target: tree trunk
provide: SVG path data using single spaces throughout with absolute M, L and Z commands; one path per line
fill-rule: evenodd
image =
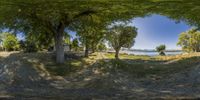
M 85 57 L 88 57 L 89 53 L 88 43 L 87 45 L 86 43 L 85 52 Z
M 95 53 L 95 48 L 93 46 L 92 51 L 92 53 Z
M 119 49 L 117 49 L 115 53 L 115 59 L 119 59 Z
M 64 30 L 64 25 L 61 23 L 58 28 L 57 31 L 57 33 L 55 35 L 55 41 L 56 55 L 56 62 L 60 64 L 63 64 L 64 62 L 64 49 L 63 44 Z
M 89 45 L 86 37 L 85 40 L 85 57 L 88 57 L 89 53 Z
M 92 44 L 92 53 L 95 53 L 96 47 L 96 46 L 93 42 Z

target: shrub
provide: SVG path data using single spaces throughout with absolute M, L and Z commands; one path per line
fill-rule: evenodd
M 3 41 L 3 47 L 8 51 L 19 50 L 20 44 L 19 46 L 19 42 L 16 36 L 12 34 L 8 33 L 6 34 L 5 35 L 5 39 Z
M 105 44 L 104 43 L 100 43 L 98 46 L 98 50 L 101 51 L 107 50 L 107 48 Z
M 38 50 L 38 48 L 36 44 L 32 42 L 28 41 L 21 41 L 19 42 L 20 46 L 21 47 L 19 48 L 25 52 L 29 52 L 27 53 L 33 52 L 37 52 Z
M 166 46 L 165 45 L 161 45 L 156 47 L 156 51 L 159 52 L 159 55 L 164 56 L 165 54 L 165 52 L 164 52 L 166 48 Z

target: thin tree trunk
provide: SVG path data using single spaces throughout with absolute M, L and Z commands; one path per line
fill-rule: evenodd
M 95 49 L 96 48 L 92 47 L 92 53 L 95 53 Z
M 95 53 L 96 47 L 96 46 L 93 42 L 92 44 L 92 53 Z
M 88 57 L 89 53 L 89 49 L 87 44 L 86 43 L 85 52 L 85 57 Z
M 89 53 L 89 46 L 86 38 L 85 43 L 85 57 L 88 57 Z
M 57 30 L 57 33 L 55 35 L 55 41 L 56 55 L 56 62 L 60 64 L 63 64 L 64 62 L 64 49 L 63 44 L 64 30 L 64 26 L 61 22 Z
M 117 49 L 115 53 L 115 59 L 119 59 L 119 49 Z

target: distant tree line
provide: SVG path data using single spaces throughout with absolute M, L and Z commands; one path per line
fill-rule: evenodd
M 0 33 L 0 50 L 3 51 L 23 51 L 28 53 L 32 52 L 45 51 L 53 51 L 54 49 L 54 43 L 53 41 L 45 40 L 49 37 L 46 37 L 46 39 L 43 39 L 43 38 L 39 36 L 40 37 L 33 36 L 35 35 L 30 35 L 30 34 L 25 36 L 25 39 L 20 40 L 15 34 L 7 32 L 3 33 Z M 77 52 L 82 51 L 84 50 L 84 46 L 80 38 L 77 38 L 71 39 L 71 36 L 67 34 L 65 36 L 64 43 L 69 47 L 70 51 L 74 51 Z M 97 51 L 103 51 L 107 49 L 106 45 L 105 45 L 104 41 L 103 41 L 98 42 L 96 46 L 95 44 L 93 48 L 95 48 L 94 52 Z M 91 47 L 93 46 L 91 44 L 87 44 Z

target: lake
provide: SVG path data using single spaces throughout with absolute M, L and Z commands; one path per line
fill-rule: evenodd
M 124 53 L 138 55 L 142 55 L 155 56 L 159 55 L 159 53 L 158 52 L 150 51 L 121 51 L 121 53 Z M 171 52 L 170 50 L 170 52 L 166 51 L 165 54 L 168 55 L 176 55 L 184 53 L 181 51 L 175 51 Z

